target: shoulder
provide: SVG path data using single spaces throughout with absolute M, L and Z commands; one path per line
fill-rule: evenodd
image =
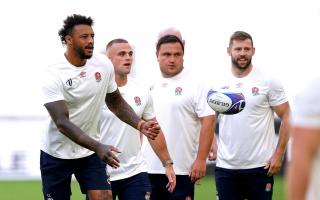
M 103 54 L 99 53 L 100 54 L 93 54 L 93 55 L 89 60 L 88 58 L 88 62 L 96 65 L 101 65 L 105 66 L 103 65 L 113 66 L 111 62 L 108 58 L 108 57 Z
M 277 76 L 275 72 L 269 71 L 262 68 L 257 68 L 257 67 L 253 69 L 252 79 L 256 80 L 255 81 L 259 82 L 264 85 L 268 86 L 270 89 L 275 88 L 283 87 L 281 81 L 278 76 Z
M 309 103 L 307 104 L 312 104 L 316 103 L 319 101 L 320 95 L 319 91 L 320 89 L 320 77 L 316 78 L 314 77 L 304 83 L 304 85 L 298 91 L 296 95 L 295 96 L 295 100 L 302 100 L 304 103 L 302 104 L 306 104 L 308 101 Z M 313 100 L 313 103 L 312 102 Z
M 112 74 L 114 73 L 114 69 L 113 65 L 109 59 L 108 57 L 103 54 L 95 54 L 86 62 L 88 62 L 87 65 L 91 66 L 89 67 L 99 68 L 99 71 L 106 72 Z
M 127 82 L 128 87 L 132 88 L 133 90 L 140 91 L 140 93 L 144 93 L 148 94 L 150 91 L 150 86 L 148 84 L 144 84 L 144 83 L 134 78 L 130 77 L 128 79 L 128 84 Z

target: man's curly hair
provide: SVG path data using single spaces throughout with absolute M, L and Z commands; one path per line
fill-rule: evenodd
M 58 34 L 62 43 L 62 44 L 66 44 L 65 36 L 70 35 L 74 27 L 74 26 L 79 25 L 87 25 L 92 26 L 93 24 L 93 19 L 90 17 L 83 16 L 83 15 L 74 14 L 72 15 L 67 17 L 64 21 L 63 27 L 59 30 Z

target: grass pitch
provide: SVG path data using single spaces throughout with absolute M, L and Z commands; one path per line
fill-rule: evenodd
M 0 181 L 0 200 L 22 200 L 20 199 L 29 200 L 39 200 L 43 199 L 41 185 L 41 181 L 36 180 L 34 181 Z M 207 176 L 202 179 L 200 185 L 197 185 L 195 191 L 195 200 L 216 200 L 215 182 L 213 176 Z M 278 200 L 286 200 L 284 178 L 281 176 L 275 176 L 275 184 L 273 194 L 273 199 Z M 72 193 L 71 200 L 83 200 L 86 198 L 81 193 L 77 181 L 72 181 Z

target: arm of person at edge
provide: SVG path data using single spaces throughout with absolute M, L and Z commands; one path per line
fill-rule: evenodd
M 149 143 L 153 150 L 156 154 L 162 163 L 163 163 L 166 161 L 171 159 L 168 151 L 165 138 L 163 132 L 160 130 L 159 134 L 155 140 L 152 140 L 148 138 Z M 173 192 L 174 189 L 176 185 L 176 176 L 172 164 L 166 164 L 165 168 L 165 172 L 168 179 L 168 183 L 166 186 L 169 192 Z M 157 121 L 155 117 L 151 120 L 156 121 Z
M 317 153 L 318 149 L 320 145 L 320 128 L 295 127 L 291 130 L 292 136 L 291 159 L 288 164 L 288 178 L 287 182 L 288 198 L 290 200 L 298 200 L 305 199 L 306 197 L 310 175 L 313 160 Z
M 216 127 L 216 120 L 213 127 L 214 133 L 214 135 L 211 147 L 209 152 L 208 159 L 209 161 L 213 161 L 217 159 L 217 150 L 218 152 L 217 140 L 216 136 L 217 134 L 215 133 Z M 218 118 L 219 113 L 217 112 L 216 111 L 215 119 L 217 120 Z
M 214 134 L 213 142 L 212 143 L 208 157 L 209 162 L 210 161 L 212 161 L 216 160 L 217 156 L 217 149 L 218 149 L 217 145 L 216 136 L 215 138 L 216 134 Z
M 200 134 L 198 151 L 196 159 L 193 163 L 190 169 L 189 175 L 191 178 L 191 182 L 195 182 L 201 179 L 206 173 L 206 160 L 210 150 L 211 145 L 212 145 L 214 134 L 214 126 L 216 119 L 215 115 L 208 115 L 210 116 L 202 117 L 200 118 L 201 126 Z
M 107 93 L 105 101 L 108 107 L 119 119 L 133 127 L 137 129 L 147 137 L 153 140 L 156 138 L 160 131 L 160 126 L 159 126 L 157 121 L 149 120 L 151 121 L 142 121 L 142 123 L 141 124 L 141 120 L 130 106 L 122 97 L 118 89 L 116 91 L 111 93 Z
M 273 176 L 275 174 L 280 171 L 282 165 L 282 161 L 286 151 L 286 147 L 288 142 L 289 136 L 289 118 L 290 110 L 289 103 L 287 102 L 280 105 L 272 107 L 272 108 L 281 120 L 281 122 L 279 132 L 279 137 L 277 145 L 275 151 L 272 156 L 267 162 L 266 167 L 265 165 L 264 169 L 268 169 L 267 175 L 269 176 Z
M 114 147 L 109 145 L 105 145 L 95 140 L 82 131 L 81 129 L 69 120 L 69 112 L 65 101 L 63 100 L 53 102 L 47 103 L 46 102 L 45 106 L 49 113 L 52 119 L 56 125 L 59 131 L 74 142 L 86 148 L 95 152 L 99 157 L 103 161 L 112 167 L 115 168 L 119 167 L 119 161 L 117 157 L 112 153 L 112 151 L 120 153 L 118 149 Z

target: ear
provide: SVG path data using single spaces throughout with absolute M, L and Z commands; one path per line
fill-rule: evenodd
M 69 35 L 67 35 L 65 36 L 66 44 L 69 44 L 67 45 L 74 43 L 72 41 L 72 37 Z
M 255 53 L 255 49 L 254 46 L 252 50 L 253 52 L 252 57 Z
M 231 55 L 231 47 L 227 47 L 227 52 L 230 57 Z

